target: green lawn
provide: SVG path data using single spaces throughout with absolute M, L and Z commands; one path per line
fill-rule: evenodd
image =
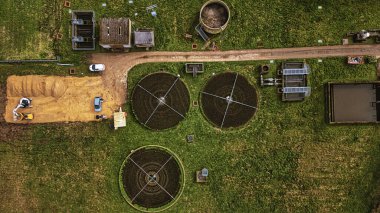
M 332 1 L 316 0 L 312 1 L 300 0 L 265 0 L 253 1 L 225 0 L 231 10 L 231 20 L 224 33 L 213 38 L 222 50 L 232 49 L 269 48 L 341 44 L 342 37 L 348 32 L 371 28 L 379 28 L 378 24 L 380 20 L 380 2 L 376 0 L 368 0 L 359 3 L 353 0 L 340 0 Z M 71 15 L 68 8 L 64 8 L 61 0 L 37 0 L 33 1 L 23 0 L 3 0 L 0 10 L 0 59 L 51 58 L 55 53 L 62 56 L 64 61 L 78 62 L 82 58 L 80 53 L 72 54 L 70 42 L 71 37 L 70 24 Z M 177 50 L 190 51 L 193 42 L 202 48 L 203 42 L 195 34 L 194 27 L 198 24 L 199 12 L 204 0 L 178 0 L 174 1 L 164 0 L 151 1 L 147 0 L 136 0 L 132 5 L 126 0 L 99 1 L 93 0 L 72 0 L 70 10 L 91 9 L 95 11 L 97 20 L 102 17 L 130 17 L 133 22 L 133 29 L 145 27 L 154 28 L 156 37 L 156 50 Z M 157 4 L 158 18 L 152 17 L 144 8 L 153 4 Z M 57 32 L 63 33 L 62 41 L 53 41 L 52 37 Z M 184 38 L 185 32 L 195 35 L 193 41 L 189 41 Z M 104 2 L 108 3 L 105 8 L 100 5 Z M 318 44 L 318 40 L 323 40 L 322 44 Z M 322 9 L 317 8 L 322 5 Z
M 53 58 L 54 54 L 53 39 L 54 32 L 56 32 L 60 29 L 61 19 L 60 1 L 50 1 L 38 0 L 34 1 L 22 0 L 2 0 L 0 10 L 0 59 L 28 59 L 49 58 Z
M 313 93 L 306 101 L 297 103 L 282 103 L 273 87 L 263 88 L 258 87 L 256 81 L 257 74 L 252 70 L 262 62 L 227 63 L 206 63 L 206 73 L 195 79 L 188 75 L 182 77 L 191 92 L 191 100 L 197 100 L 201 89 L 211 74 L 231 70 L 244 74 L 257 87 L 259 94 L 259 109 L 253 120 L 243 129 L 225 131 L 216 130 L 206 121 L 199 107 L 191 107 L 186 119 L 173 129 L 159 132 L 151 131 L 138 124 L 131 111 L 129 103 L 124 107 L 129 114 L 126 128 L 114 131 L 109 128 L 109 122 L 80 124 L 33 125 L 19 141 L 0 144 L 1 151 L 6 153 L 0 157 L 3 172 L 9 170 L 13 173 L 4 172 L 3 177 L 21 174 L 5 182 L 3 190 L 15 193 L 12 184 L 19 184 L 20 197 L 10 196 L 10 200 L 22 199 L 25 203 L 21 209 L 64 211 L 132 211 L 119 192 L 118 179 L 119 166 L 131 150 L 144 145 L 153 144 L 165 146 L 179 155 L 185 167 L 187 181 L 183 195 L 170 211 L 209 212 L 287 211 L 308 212 L 318 211 L 361 212 L 369 212 L 375 200 L 375 190 L 380 178 L 380 127 L 375 125 L 341 126 L 327 125 L 324 120 L 324 104 L 323 84 L 328 81 L 374 80 L 375 74 L 373 65 L 366 65 L 355 67 L 344 66 L 344 59 L 337 58 L 318 63 L 314 60 L 308 60 L 313 69 L 310 79 Z M 182 73 L 183 63 L 176 64 L 151 64 L 141 65 L 133 69 L 128 77 L 129 93 L 143 75 L 163 69 L 173 73 Z M 204 186 L 193 182 L 194 171 L 206 166 L 210 171 L 210 182 Z M 196 142 L 192 144 L 185 143 L 186 134 L 195 134 Z M 7 211 L 11 203 L 1 199 L 3 210 Z M 19 68 L 19 73 L 26 73 L 24 66 Z M 62 71 L 57 71 L 47 71 L 57 74 Z M 272 73 L 276 69 L 272 65 Z
M 199 107 L 191 107 L 186 119 L 173 129 L 157 132 L 146 129 L 135 120 L 129 102 L 123 107 L 128 113 L 127 128 L 114 131 L 109 128 L 110 122 L 33 125 L 29 125 L 20 130 L 18 126 L 0 125 L 15 130 L 11 139 L 0 136 L 0 212 L 44 211 L 62 212 L 66 211 L 135 212 L 124 200 L 119 190 L 118 179 L 119 167 L 130 151 L 144 145 L 152 144 L 164 146 L 178 154 L 185 166 L 186 184 L 182 198 L 168 211 L 176 212 L 369 212 L 380 199 L 380 125 L 327 125 L 324 119 L 324 83 L 331 81 L 364 81 L 375 80 L 375 67 L 371 65 L 347 66 L 344 58 L 331 58 L 319 63 L 314 59 L 307 60 L 313 70 L 308 79 L 312 87 L 312 95 L 303 102 L 295 103 L 281 103 L 274 87 L 260 88 L 257 84 L 257 72 L 253 71 L 258 65 L 269 62 L 205 63 L 206 72 L 197 78 L 184 74 L 182 78 L 190 90 L 192 100 L 198 100 L 200 91 L 213 72 L 236 71 L 247 77 L 259 91 L 259 111 L 244 129 L 221 131 L 216 129 L 205 120 Z M 346 32 L 379 27 L 380 20 L 379 1 L 368 0 L 361 4 L 351 0 L 324 1 L 288 0 L 264 0 L 250 1 L 226 0 L 232 11 L 231 21 L 225 32 L 215 38 L 222 50 L 263 47 L 268 48 L 318 45 L 317 40 L 322 38 L 325 44 L 339 44 Z M 69 18 L 69 9 L 62 7 L 62 1 L 56 0 L 17 1 L 4 0 L 0 8 L 0 59 L 8 58 L 15 59 L 52 57 L 56 53 L 63 56 L 63 62 L 76 63 L 78 72 L 87 75 L 85 53 L 71 51 Z M 98 1 L 92 0 L 73 0 L 71 9 L 95 9 L 97 18 L 127 16 L 134 21 L 133 28 L 144 27 L 155 27 L 157 50 L 179 50 L 190 51 L 192 42 L 203 45 L 199 37 L 190 42 L 184 39 L 183 33 L 194 33 L 194 27 L 197 22 L 198 11 L 204 1 L 196 0 L 157 1 L 135 0 L 132 6 L 126 0 Z M 23 65 L 0 65 L 0 89 L 4 88 L 7 77 L 13 74 L 24 75 L 28 74 L 67 75 L 67 68 L 53 65 L 25 64 Z M 163 69 L 169 72 L 183 74 L 183 63 L 138 65 L 128 75 L 129 95 L 140 78 L 147 74 Z M 194 171 L 207 166 L 210 172 L 210 183 L 203 185 L 193 183 Z M 154 18 L 145 12 L 145 7 L 154 3 L 158 5 L 158 17 Z M 62 41 L 54 42 L 49 38 L 58 28 L 64 36 Z M 195 143 L 189 145 L 185 140 L 186 134 L 195 134 Z M 107 2 L 107 8 L 101 8 L 101 2 Z M 271 69 L 272 74 L 276 71 L 274 64 Z M 321 4 L 322 10 L 316 9 Z

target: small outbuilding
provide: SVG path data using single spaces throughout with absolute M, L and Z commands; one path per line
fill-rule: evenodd
M 154 42 L 154 30 L 152 29 L 136 29 L 138 30 L 134 31 L 134 44 L 136 47 L 140 47 L 149 48 L 154 47 L 155 43 Z
M 86 10 L 75 10 L 77 11 L 72 11 L 72 18 L 71 22 L 72 26 L 72 49 L 75 50 L 95 50 L 95 15 L 94 11 Z
M 114 112 L 114 116 L 113 114 L 114 120 L 114 129 L 116 130 L 121 127 L 125 127 L 126 125 L 126 119 L 127 113 L 122 111 L 121 106 L 118 112 Z
M 129 18 L 102 18 L 100 21 L 100 39 L 99 43 L 103 48 L 108 49 L 127 49 L 132 47 L 131 42 L 131 22 Z

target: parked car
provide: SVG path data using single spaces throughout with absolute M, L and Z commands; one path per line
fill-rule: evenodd
M 89 70 L 92 72 L 100 72 L 105 70 L 105 65 L 103 64 L 92 64 L 89 66 Z
M 101 112 L 102 110 L 102 105 L 103 99 L 100 97 L 95 97 L 94 102 L 94 103 L 95 112 Z

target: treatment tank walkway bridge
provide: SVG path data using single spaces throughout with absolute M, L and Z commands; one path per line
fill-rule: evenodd
M 380 45 L 339 45 L 335 46 L 326 46 L 310 47 L 290 48 L 268 49 L 240 50 L 222 51 L 207 51 L 185 52 L 137 52 L 113 54 L 114 53 L 97 53 L 91 55 L 91 63 L 102 63 L 106 65 L 106 70 L 103 74 L 104 83 L 110 90 L 115 92 L 115 98 L 121 103 L 119 104 L 125 103 L 126 91 L 127 74 L 130 69 L 139 64 L 161 62 L 216 62 L 239 61 L 267 60 L 282 59 L 324 58 L 329 57 L 351 56 L 356 55 L 367 55 L 380 56 Z

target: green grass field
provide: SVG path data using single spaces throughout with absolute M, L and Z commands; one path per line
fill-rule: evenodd
M 58 31 L 60 27 L 61 13 L 59 1 L 46 1 L 8 0 L 2 0 L 0 10 L 1 17 L 0 24 L 0 59 L 28 59 L 51 58 L 54 56 L 53 41 L 52 37 L 56 31 Z
M 306 1 L 294 0 L 270 0 L 250 1 L 226 0 L 231 10 L 231 20 L 223 34 L 213 37 L 221 50 L 236 49 L 292 47 L 341 44 L 343 38 L 347 32 L 357 31 L 370 28 L 378 28 L 380 13 L 379 9 L 380 3 L 376 0 L 368 0 L 361 2 L 350 0 L 325 1 L 321 0 Z M 4 0 L 0 9 L 0 59 L 14 59 L 51 58 L 55 53 L 62 56 L 64 60 L 77 62 L 81 55 L 72 53 L 70 43 L 70 23 L 71 15 L 68 8 L 63 8 L 63 0 L 38 0 L 34 1 L 22 0 Z M 97 19 L 104 17 L 130 17 L 133 22 L 133 29 L 145 27 L 154 28 L 156 33 L 156 50 L 176 50 L 191 51 L 191 43 L 197 43 L 201 48 L 204 44 L 197 36 L 191 41 L 185 39 L 183 34 L 188 33 L 195 35 L 194 27 L 198 24 L 199 11 L 204 1 L 200 0 L 178 0 L 174 1 L 164 0 L 151 1 L 147 0 L 136 0 L 132 5 L 126 0 L 98 1 L 94 0 L 72 0 L 70 10 L 83 9 L 91 9 L 95 11 Z M 157 4 L 158 18 L 152 17 L 144 8 L 153 4 Z M 63 39 L 55 42 L 52 37 L 58 32 L 63 33 Z M 108 6 L 102 7 L 101 2 L 106 2 Z M 317 41 L 322 40 L 322 45 Z M 322 9 L 317 8 L 322 5 Z
M 118 176 L 119 166 L 131 150 L 143 145 L 156 144 L 168 147 L 179 155 L 185 166 L 186 174 L 186 187 L 182 197 L 176 205 L 169 210 L 174 212 L 185 210 L 191 212 L 204 211 L 208 212 L 235 211 L 245 212 L 252 211 L 311 211 L 338 211 L 367 212 L 372 208 L 379 179 L 380 153 L 380 127 L 371 125 L 348 126 L 332 126 L 325 123 L 323 84 L 328 81 L 355 80 L 374 80 L 374 67 L 367 65 L 354 68 L 344 65 L 343 60 L 338 58 L 318 63 L 314 60 L 308 60 L 314 70 L 310 77 L 313 91 L 312 96 L 302 103 L 284 103 L 279 100 L 273 87 L 263 89 L 258 87 L 260 96 L 259 109 L 253 120 L 243 129 L 222 132 L 213 128 L 204 118 L 198 106 L 191 108 L 186 119 L 177 127 L 168 131 L 156 132 L 148 130 L 136 122 L 131 112 L 129 103 L 124 107 L 129 114 L 127 128 L 116 131 L 111 130 L 108 122 L 79 124 L 33 125 L 18 140 L 0 144 L 2 153 L 1 162 L 2 178 L 6 179 L 1 188 L 6 192 L 0 201 L 4 210 L 9 210 L 14 202 L 25 202 L 19 209 L 65 211 L 133 211 L 123 200 L 118 187 Z M 212 73 L 234 70 L 246 76 L 256 85 L 256 76 L 252 70 L 261 62 L 243 63 L 206 63 L 207 73 L 195 79 L 190 76 L 184 76 L 184 80 L 190 91 L 192 100 L 198 100 L 198 93 Z M 129 81 L 130 91 L 140 78 L 146 74 L 162 69 L 175 73 L 181 72 L 184 64 L 150 64 L 138 66 L 131 71 Z M 204 186 L 193 182 L 194 171 L 203 167 L 208 167 L 210 171 L 210 182 Z M 185 142 L 186 134 L 195 134 L 196 142 L 192 145 Z M 19 73 L 24 73 L 24 67 L 19 67 Z M 18 187 L 16 192 L 14 183 Z
M 168 212 L 369 212 L 380 199 L 380 125 L 327 125 L 324 119 L 324 83 L 331 81 L 368 81 L 376 79 L 374 65 L 346 66 L 344 58 L 331 58 L 319 63 L 314 59 L 307 60 L 313 70 L 309 78 L 313 94 L 302 103 L 281 103 L 274 87 L 260 88 L 257 84 L 256 66 L 269 62 L 205 63 L 206 72 L 195 79 L 188 75 L 182 75 L 191 95 L 191 100 L 198 100 L 200 91 L 213 72 L 236 71 L 248 78 L 259 91 L 259 110 L 252 120 L 242 129 L 223 131 L 213 128 L 203 116 L 199 107 L 191 107 L 186 119 L 173 129 L 157 132 L 146 129 L 135 120 L 128 101 L 123 108 L 128 112 L 127 127 L 114 132 L 109 128 L 110 122 L 33 125 L 22 127 L 3 124 L 0 128 L 6 128 L 12 131 L 9 138 L 0 136 L 0 212 L 136 212 L 124 200 L 119 190 L 118 175 L 121 164 L 130 151 L 144 145 L 154 144 L 164 146 L 177 153 L 185 166 L 186 184 L 182 197 Z M 317 40 L 322 39 L 325 44 L 339 44 L 345 32 L 377 27 L 380 20 L 379 1 L 369 0 L 359 4 L 355 1 L 322 1 L 270 0 L 250 1 L 225 0 L 233 12 L 231 21 L 226 31 L 215 39 L 223 50 L 254 48 L 261 46 L 267 48 L 318 45 Z M 47 1 L 5 0 L 0 10 L 0 59 L 50 58 L 56 53 L 62 55 L 64 62 L 80 63 L 85 61 L 85 52 L 71 52 L 68 9 L 62 7 L 62 1 Z M 135 27 L 155 27 L 157 50 L 181 50 L 190 51 L 192 41 L 186 41 L 182 35 L 187 32 L 193 33 L 198 11 L 203 1 L 192 0 L 164 1 L 136 1 L 130 6 L 127 0 L 104 1 L 108 6 L 102 9 L 100 0 L 73 0 L 71 9 L 95 9 L 97 18 L 122 16 L 133 17 Z M 25 64 L 25 65 L 0 65 L 0 90 L 5 88 L 5 81 L 9 75 L 43 74 L 67 75 L 67 68 L 53 65 Z M 168 72 L 183 74 L 183 63 L 140 64 L 128 74 L 129 95 L 140 78 L 147 74 L 163 69 Z M 207 166 L 210 172 L 209 183 L 202 185 L 194 183 L 194 171 Z M 149 17 L 144 8 L 154 3 L 158 4 L 158 18 Z M 65 35 L 62 41 L 55 42 L 49 38 L 57 28 Z M 185 141 L 186 134 L 195 134 L 195 143 L 189 144 Z M 82 65 L 77 69 L 87 75 L 86 66 Z M 271 69 L 272 74 L 276 71 L 274 64 Z M 322 10 L 317 9 L 318 5 L 324 6 Z M 40 23 L 45 23 L 42 28 L 38 28 Z M 193 41 L 202 44 L 198 38 Z

